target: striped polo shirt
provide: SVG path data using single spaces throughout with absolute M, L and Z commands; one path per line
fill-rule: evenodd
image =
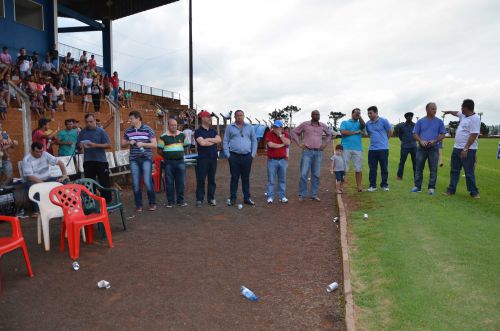
M 187 142 L 185 136 L 181 131 L 177 131 L 175 135 L 176 136 L 172 135 L 168 132 L 162 134 L 159 140 L 158 145 L 158 153 L 163 156 L 167 160 L 179 160 L 184 158 L 184 146 L 190 145 L 190 142 Z
M 137 142 L 150 143 L 151 139 L 155 138 L 154 132 L 148 125 L 142 124 L 140 128 L 136 128 L 133 126 L 129 127 L 124 133 L 123 138 L 128 141 L 133 140 Z M 153 153 L 152 148 L 144 147 L 142 152 L 135 144 L 130 146 L 130 150 L 129 159 L 134 160 L 140 158 L 145 158 L 152 159 Z

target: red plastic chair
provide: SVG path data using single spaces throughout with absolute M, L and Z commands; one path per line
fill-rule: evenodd
M 75 260 L 79 258 L 80 238 L 80 231 L 82 227 L 102 222 L 108 239 L 109 247 L 112 248 L 113 246 L 108 213 L 106 207 L 106 202 L 104 198 L 96 195 L 89 191 L 85 186 L 76 184 L 68 184 L 51 189 L 49 196 L 52 203 L 59 206 L 63 209 L 64 216 L 64 220 L 61 232 L 61 250 L 64 251 L 64 238 L 65 230 L 67 229 L 68 246 L 71 258 Z M 92 199 L 96 200 L 99 205 L 99 213 L 92 213 L 85 216 L 82 203 L 82 193 Z M 87 242 L 92 243 L 93 234 L 92 227 L 89 228 Z
M 12 237 L 0 237 L 0 259 L 2 255 L 18 248 L 22 248 L 25 261 L 29 277 L 34 277 L 31 266 L 25 241 L 21 231 L 20 222 L 17 217 L 4 216 L 0 216 L 0 221 L 3 221 L 11 223 L 12 229 Z M 1 288 L 1 278 L 0 280 L 0 290 Z

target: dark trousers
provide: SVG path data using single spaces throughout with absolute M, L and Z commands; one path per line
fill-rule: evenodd
M 106 188 L 109 188 L 111 184 L 109 173 L 110 175 L 108 162 L 89 161 L 85 161 L 83 164 L 84 170 L 84 174 L 85 178 L 90 178 L 95 180 L 101 185 Z M 101 195 L 105 198 L 106 202 L 110 202 L 112 199 L 111 192 L 107 191 L 108 192 L 101 192 Z
M 469 149 L 465 161 L 460 156 L 462 149 L 454 148 L 451 157 L 450 183 L 448 187 L 447 191 L 453 194 L 456 192 L 456 188 L 460 177 L 461 169 L 463 166 L 465 174 L 467 190 L 469 191 L 471 196 L 475 196 L 479 193 L 478 189 L 476 185 L 475 173 L 476 155 L 477 150 Z
M 387 178 L 388 180 L 388 160 L 389 150 L 369 150 L 368 155 L 369 173 L 369 177 L 370 187 L 377 187 L 376 183 L 377 179 L 377 172 L 378 164 L 380 164 L 382 182 L 381 180 L 381 188 L 388 187 Z
M 437 145 L 430 148 L 418 148 L 416 158 L 417 158 L 416 165 L 415 178 L 414 182 L 415 186 L 420 189 L 422 184 L 423 178 L 423 169 L 424 171 L 426 161 L 428 161 L 430 173 L 428 189 L 435 189 L 437 179 L 438 165 L 439 151 Z
M 245 154 L 237 154 L 230 152 L 229 163 L 231 176 L 230 189 L 230 199 L 236 199 L 239 178 L 241 177 L 243 195 L 244 201 L 250 199 L 250 188 L 249 179 L 251 168 L 253 157 L 252 159 L 251 153 Z
M 203 201 L 205 196 L 205 180 L 208 179 L 207 184 L 207 200 L 209 201 L 215 199 L 215 191 L 216 187 L 215 178 L 217 166 L 217 159 L 203 158 L 198 158 L 197 162 L 196 171 L 197 184 L 196 189 L 196 201 Z
M 169 204 L 173 205 L 176 199 L 178 205 L 184 203 L 184 197 L 185 175 L 185 164 L 184 159 L 177 160 L 173 160 L 165 159 L 165 169 L 166 191 L 168 205 Z
M 416 168 L 416 155 L 417 149 L 416 147 L 406 148 L 401 147 L 400 158 L 397 175 L 398 177 L 403 178 L 404 171 L 404 167 L 408 156 L 408 154 L 410 154 L 412 163 L 413 170 L 413 174 L 415 174 Z
M 92 99 L 94 107 L 94 111 L 96 112 L 100 112 L 100 94 L 92 94 Z

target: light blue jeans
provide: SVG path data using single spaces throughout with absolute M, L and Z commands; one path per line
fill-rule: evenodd
M 277 174 L 278 180 L 278 195 L 280 199 L 286 197 L 285 193 L 286 189 L 286 176 L 287 160 L 283 158 L 284 159 L 269 159 L 267 163 L 268 186 L 267 191 L 267 198 L 274 199 L 274 193 L 275 179 Z
M 300 168 L 301 175 L 299 185 L 299 196 L 304 197 L 308 197 L 308 177 L 311 172 L 311 180 L 310 197 L 312 198 L 317 197 L 318 192 L 319 188 L 321 167 L 322 159 L 322 150 L 313 150 L 305 149 L 302 153 Z
M 147 158 L 140 158 L 138 159 L 130 160 L 130 169 L 131 173 L 133 190 L 136 208 L 142 208 L 143 206 L 142 200 L 141 181 L 142 176 L 144 184 L 148 197 L 149 205 L 156 205 L 156 198 L 153 184 L 152 179 L 152 160 Z

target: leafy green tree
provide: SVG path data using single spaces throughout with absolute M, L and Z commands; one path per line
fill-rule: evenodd
M 487 136 L 489 134 L 490 130 L 490 129 L 485 123 L 481 122 L 480 133 L 482 135 Z

